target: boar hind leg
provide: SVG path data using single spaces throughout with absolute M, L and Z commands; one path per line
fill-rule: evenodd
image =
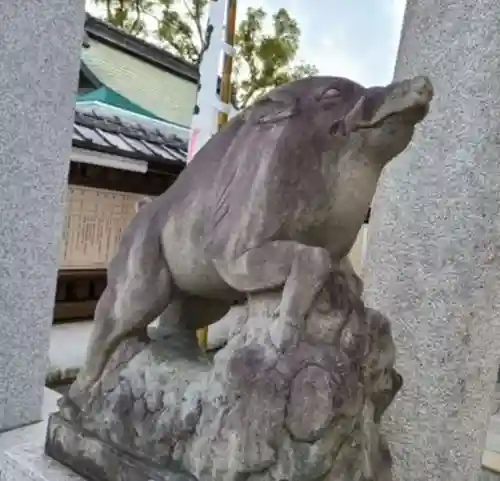
M 124 262 L 113 261 L 108 270 L 108 284 L 97 305 L 94 318 L 93 329 L 88 349 L 86 362 L 69 394 L 74 399 L 80 393 L 87 394 L 100 378 L 109 359 L 123 340 L 132 336 L 147 335 L 147 326 L 157 318 L 168 306 L 172 299 L 172 281 L 168 267 L 159 250 L 144 245 L 137 247 L 133 256 L 129 256 Z
M 313 303 L 316 296 L 323 286 L 332 270 L 332 262 L 329 254 L 324 248 L 307 246 L 293 241 L 276 241 L 249 250 L 240 257 L 234 260 L 216 260 L 215 265 L 223 280 L 238 291 L 249 293 L 283 287 L 282 298 L 279 309 L 279 315 L 271 327 L 270 333 L 272 342 L 278 349 L 283 350 L 297 342 L 298 337 L 305 318 Z

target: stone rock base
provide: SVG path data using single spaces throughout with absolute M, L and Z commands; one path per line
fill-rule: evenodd
M 92 481 L 392 481 L 390 451 L 380 431 L 382 416 L 401 386 L 402 380 L 393 367 L 395 351 L 389 321 L 381 314 L 364 306 L 356 286 L 343 271 L 333 272 L 303 323 L 280 324 L 281 291 L 251 295 L 243 310 L 243 322 L 236 324 L 227 344 L 212 357 L 199 351 L 194 332 L 178 332 L 154 339 L 134 337 L 124 340 L 111 357 L 102 376 L 91 392 L 78 390 L 78 380 L 60 405 L 59 414 L 51 416 L 47 433 L 46 453 Z M 291 334 L 294 343 L 276 346 L 276 336 Z
M 58 414 L 52 414 L 49 419 L 47 433 L 46 454 L 52 458 L 69 467 L 89 481 L 96 481 L 104 479 L 109 479 L 115 481 L 195 481 L 194 477 L 188 473 L 174 470 L 170 470 L 163 467 L 154 467 L 150 460 L 143 460 L 98 439 L 90 433 L 76 430 Z

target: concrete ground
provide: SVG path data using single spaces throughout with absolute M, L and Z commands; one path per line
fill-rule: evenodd
M 52 325 L 51 332 L 49 355 L 49 379 L 61 379 L 74 378 L 75 374 L 83 364 L 85 360 L 87 346 L 90 338 L 92 327 L 92 320 L 59 324 Z

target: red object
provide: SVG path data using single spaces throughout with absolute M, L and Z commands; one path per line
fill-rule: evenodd
M 192 131 L 189 143 L 188 150 L 187 162 L 191 161 L 193 156 L 194 156 L 194 149 L 196 142 L 197 137 L 200 131 L 201 130 L 197 129 Z

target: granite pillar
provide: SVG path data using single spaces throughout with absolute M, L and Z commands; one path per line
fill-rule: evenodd
M 40 420 L 45 376 L 47 371 L 50 328 L 54 303 L 56 279 L 71 142 L 74 102 L 77 83 L 84 18 L 84 0 L 0 1 L 0 289 L 0 431 Z
M 429 75 L 435 86 L 436 96 L 429 116 L 419 128 L 412 146 L 389 166 L 383 177 L 374 202 L 369 232 L 367 264 L 365 274 L 367 304 L 380 310 L 392 320 L 397 347 L 397 369 L 404 377 L 405 385 L 390 410 L 388 429 L 395 461 L 395 480 L 400 481 L 473 481 L 477 479 L 500 355 L 500 28 L 500 4 L 494 0 L 408 0 L 395 76 L 401 78 L 418 74 Z

